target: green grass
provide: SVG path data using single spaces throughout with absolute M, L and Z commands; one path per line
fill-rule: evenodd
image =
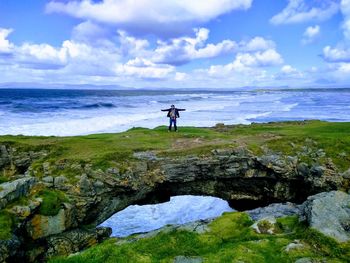
M 68 199 L 63 192 L 56 190 L 51 190 L 45 189 L 41 191 L 35 196 L 42 198 L 42 202 L 39 209 L 39 214 L 47 216 L 52 216 L 57 215 L 57 214 L 61 208 L 61 204 L 65 202 L 68 202 Z
M 340 244 L 307 227 L 304 223 L 299 223 L 297 217 L 287 217 L 278 220 L 278 224 L 281 229 L 281 233 L 275 235 L 259 234 L 255 233 L 250 227 L 253 223 L 246 213 L 226 213 L 209 224 L 211 231 L 201 234 L 183 231 L 162 232 L 154 237 L 141 239 L 130 243 L 116 244 L 117 239 L 112 238 L 102 243 L 73 256 L 52 259 L 50 263 L 69 263 L 92 262 L 97 263 L 102 262 L 106 263 L 113 262 L 172 262 L 175 257 L 181 255 L 192 257 L 202 257 L 205 262 L 237 262 L 241 260 L 245 262 L 293 262 L 302 257 L 322 258 L 335 262 L 345 262 L 350 257 L 350 243 Z M 296 239 L 304 245 L 302 249 L 296 249 L 285 253 L 285 247 Z M 132 235 L 125 240 L 133 239 Z
M 94 169 L 105 169 L 109 167 L 116 166 L 120 163 L 133 161 L 132 154 L 135 152 L 152 150 L 163 156 L 200 155 L 210 154 L 210 150 L 217 148 L 245 146 L 257 154 L 262 154 L 262 146 L 267 147 L 274 151 L 290 155 L 294 155 L 311 141 L 316 143 L 308 146 L 313 150 L 324 149 L 327 158 L 331 158 L 340 170 L 348 169 L 350 160 L 350 135 L 349 137 L 350 123 L 335 123 L 316 121 L 306 121 L 304 122 L 284 122 L 261 124 L 224 126 L 208 128 L 180 127 L 180 133 L 168 133 L 165 126 L 153 129 L 135 128 L 122 133 L 108 134 L 97 134 L 84 136 L 64 137 L 20 136 L 0 136 L 0 143 L 10 144 L 21 150 L 44 150 L 50 153 L 33 164 L 38 176 L 42 176 L 41 165 L 44 161 L 54 164 L 61 162 L 70 163 L 90 163 Z M 307 156 L 301 156 L 299 160 L 312 163 L 315 159 Z M 62 172 L 69 174 L 73 172 L 67 170 Z
M 8 178 L 4 176 L 0 176 L 0 184 L 6 182 L 10 180 Z
M 13 215 L 4 210 L 3 210 L 1 211 L 0 212 L 0 240 L 8 239 L 11 237 L 12 233 L 12 229 L 14 225 L 14 220 Z

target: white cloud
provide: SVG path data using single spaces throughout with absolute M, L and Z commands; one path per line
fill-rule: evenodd
M 118 32 L 119 36 L 120 48 L 122 52 L 124 55 L 139 56 L 148 56 L 149 51 L 147 51 L 147 49 L 150 45 L 149 41 L 145 39 L 139 39 L 132 36 L 129 36 L 125 31 L 119 30 Z
M 310 26 L 305 29 L 303 36 L 302 43 L 304 44 L 308 44 L 313 42 L 320 34 L 320 26 L 318 25 L 314 25 L 316 26 Z
M 287 74 L 289 74 L 297 72 L 297 70 L 291 66 L 289 65 L 285 65 L 281 68 L 281 72 Z
M 120 59 L 119 49 L 118 49 L 110 44 L 105 46 L 101 45 L 97 48 L 94 47 L 86 43 L 69 40 L 64 41 L 61 46 L 55 47 L 46 43 L 37 44 L 31 43 L 24 43 L 20 45 L 16 45 L 7 40 L 6 38 L 12 31 L 0 29 L 0 53 L 8 53 L 7 56 L 0 56 L 0 64 L 4 64 L 18 68 L 25 68 L 37 70 L 56 70 L 67 67 L 70 67 L 70 73 L 82 71 L 83 68 L 85 72 L 84 74 L 101 74 L 105 71 L 103 74 L 107 74 L 107 72 L 112 72 L 111 67 L 115 65 Z
M 121 47 L 125 54 L 129 54 L 135 57 L 140 57 L 145 58 L 155 63 L 175 65 L 181 65 L 197 59 L 210 58 L 216 57 L 229 54 L 233 54 L 238 52 L 249 53 L 260 51 L 274 50 L 276 46 L 274 42 L 258 36 L 248 40 L 237 43 L 235 41 L 227 39 L 217 43 L 207 43 L 209 36 L 209 30 L 205 28 L 194 29 L 195 36 L 191 37 L 186 36 L 172 39 L 165 41 L 158 40 L 154 49 L 149 49 L 150 44 L 147 40 L 139 39 L 129 35 L 123 31 L 119 31 L 120 37 Z M 268 54 L 272 55 L 271 51 L 270 52 L 262 55 Z
M 113 35 L 115 35 L 115 32 L 111 33 L 111 31 L 106 28 L 99 25 L 90 21 L 84 21 L 73 28 L 72 33 L 72 40 L 76 41 L 77 42 L 82 42 L 95 46 L 100 46 L 113 45 L 112 43 Z
M 67 62 L 68 54 L 68 50 L 67 48 L 63 46 L 62 48 L 56 48 L 50 45 L 46 44 L 34 44 L 24 43 L 24 44 L 16 49 L 17 53 L 17 56 L 19 56 L 21 60 L 26 61 L 36 62 L 41 61 L 42 63 L 46 62 L 47 63 L 64 64 Z
M 225 65 L 213 65 L 209 67 L 206 71 L 210 76 L 215 77 L 227 77 L 233 75 L 251 76 L 260 75 L 265 71 L 260 68 L 271 66 L 275 66 L 283 63 L 283 59 L 279 53 L 273 49 L 268 49 L 264 51 L 259 51 L 252 53 L 238 53 L 235 58 L 234 61 Z
M 12 49 L 14 45 L 11 43 L 10 42 L 7 38 L 12 31 L 13 33 L 13 29 L 0 28 L 0 53 L 7 53 L 11 52 Z
M 344 17 L 344 21 L 342 26 L 344 35 L 347 40 L 350 40 L 350 0 L 342 0 L 341 3 L 341 11 Z
M 320 1 L 312 0 L 314 1 L 298 0 L 289 0 L 288 5 L 282 11 L 271 18 L 270 22 L 275 25 L 299 23 L 311 21 L 323 21 L 328 19 L 338 12 L 339 8 L 339 0 L 326 0 Z
M 84 0 L 80 1 L 70 1 L 66 2 L 54 1 L 49 2 L 46 6 L 46 10 L 49 14 L 54 12 L 67 14 L 71 16 L 83 19 L 87 19 L 110 24 L 117 25 L 124 28 L 149 33 L 157 33 L 162 32 L 165 27 L 168 30 L 177 31 L 176 27 L 170 25 L 206 22 L 233 10 L 244 10 L 250 8 L 253 0 L 211 0 L 201 1 L 175 0 L 170 1 L 156 0 L 140 0 L 136 2 L 131 0 L 105 0 L 97 2 L 89 0 Z
M 136 58 L 131 60 L 130 60 L 125 64 L 121 64 L 116 67 L 115 72 L 119 75 L 137 77 L 143 79 L 165 79 L 169 77 L 170 73 L 174 73 L 174 67 L 169 65 L 162 65 L 156 64 L 148 60 L 141 58 Z
M 331 48 L 330 46 L 326 46 L 323 50 L 323 58 L 328 62 L 333 62 L 331 63 L 338 62 L 350 62 L 350 49 L 336 48 Z
M 157 63 L 161 63 L 175 65 L 180 65 L 188 62 L 195 59 L 216 57 L 231 52 L 235 49 L 237 45 L 234 41 L 230 40 L 223 40 L 222 42 L 215 44 L 205 44 L 209 34 L 209 30 L 205 28 L 200 28 L 195 31 L 196 34 L 194 38 L 188 37 L 184 37 L 172 39 L 168 42 L 158 41 L 158 47 L 154 50 L 154 54 L 151 60 Z
M 237 55 L 236 60 L 243 64 L 244 66 L 253 67 L 257 67 L 274 66 L 283 63 L 283 60 L 281 56 L 276 50 L 272 49 L 268 49 L 264 51 L 259 51 L 251 54 L 249 53 L 241 53 Z
M 343 63 L 336 63 L 330 64 L 328 68 L 328 72 L 329 78 L 330 78 L 338 82 L 350 81 L 350 63 L 346 63 L 342 62 Z
M 281 80 L 281 79 L 285 80 L 290 79 L 299 79 L 304 78 L 304 74 L 302 72 L 295 68 L 290 65 L 285 65 L 281 67 L 280 72 L 281 73 L 277 73 L 275 77 L 277 80 Z
M 251 39 L 247 42 L 248 41 L 244 41 L 240 42 L 240 50 L 248 52 L 258 51 L 270 49 L 274 49 L 276 45 L 275 44 L 273 41 L 265 39 L 262 37 L 258 36 Z
M 189 78 L 189 75 L 187 73 L 181 72 L 176 72 L 174 79 L 177 81 L 183 81 Z

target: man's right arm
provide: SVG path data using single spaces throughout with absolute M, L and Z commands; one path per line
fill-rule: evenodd
M 161 109 L 161 111 L 169 111 L 171 109 Z

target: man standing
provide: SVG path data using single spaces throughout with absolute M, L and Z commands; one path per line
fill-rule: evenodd
M 172 107 L 168 109 L 164 109 L 160 111 L 167 111 L 167 117 L 169 117 L 170 121 L 169 127 L 168 130 L 170 133 L 172 126 L 173 124 L 174 126 L 174 128 L 177 133 L 177 130 L 176 119 L 180 117 L 179 112 L 180 111 L 185 111 L 185 109 L 178 109 L 173 105 L 170 106 Z

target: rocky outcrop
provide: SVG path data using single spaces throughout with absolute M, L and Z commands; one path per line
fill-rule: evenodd
M 67 231 L 61 234 L 57 235 L 53 235 L 46 239 L 47 245 L 47 249 L 44 255 L 44 258 L 49 258 L 58 255 L 67 255 L 78 252 L 78 251 L 96 244 L 104 240 L 110 236 L 112 231 L 110 228 L 105 228 L 99 227 L 98 229 L 92 230 L 75 229 L 70 231 Z
M 5 145 L 0 145 L 0 168 L 4 167 L 9 164 L 10 164 L 10 157 L 7 149 Z
M 6 262 L 7 259 L 15 256 L 18 248 L 19 248 L 21 243 L 17 236 L 13 235 L 12 236 L 12 237 L 6 240 L 0 240 L 0 262 Z
M 36 179 L 32 177 L 24 177 L 26 178 L 21 178 L 13 181 L 0 184 L 0 209 L 4 208 L 8 203 L 14 200 L 27 195 L 32 186 L 36 183 Z
M 132 204 L 156 203 L 168 200 L 172 196 L 185 194 L 217 196 L 228 201 L 232 207 L 241 210 L 245 210 L 262 206 L 272 203 L 287 202 L 287 201 L 301 203 L 310 195 L 321 192 L 341 188 L 343 177 L 329 160 L 324 166 L 317 162 L 311 165 L 299 161 L 298 157 L 286 156 L 281 154 L 268 152 L 260 156 L 255 155 L 246 149 L 242 148 L 217 149 L 202 156 L 159 157 L 149 152 L 136 153 L 133 158 L 125 164 L 103 170 L 95 169 L 89 164 L 74 164 L 66 162 L 52 163 L 44 162 L 40 168 L 42 172 L 38 185 L 49 189 L 62 191 L 67 195 L 69 202 L 64 202 L 57 215 L 51 216 L 40 215 L 37 208 L 40 204 L 24 211 L 25 218 L 16 229 L 23 239 L 22 243 L 30 243 L 31 247 L 21 246 L 30 260 L 42 257 L 48 253 L 48 247 L 41 244 L 49 242 L 51 237 L 67 233 L 74 233 L 78 226 L 85 225 L 98 225 L 115 213 Z M 274 206 L 265 209 L 263 219 L 269 213 L 284 215 L 297 213 L 299 208 L 290 204 Z M 32 156 L 40 156 L 27 153 L 22 155 L 6 149 L 10 160 L 1 162 L 8 163 L 24 164 L 17 167 L 26 167 L 28 158 L 32 160 Z M 54 249 L 50 250 L 50 255 L 59 254 L 63 251 L 69 252 L 70 243 L 57 241 Z M 90 243 L 76 237 L 79 242 L 75 245 L 73 250 L 81 249 Z M 73 170 L 76 175 L 64 176 L 64 169 L 69 169 L 71 174 Z M 25 195 L 29 187 L 17 192 Z M 23 177 L 24 181 L 32 182 L 30 177 Z M 16 212 L 21 213 L 22 208 L 18 208 Z M 5 205 L 10 201 L 1 201 Z M 33 251 L 32 247 L 41 248 Z M 30 171 L 35 175 L 37 171 Z M 254 217 L 254 211 L 250 215 Z
M 306 202 L 303 203 L 302 207 L 303 213 L 306 219 L 311 227 L 326 235 L 336 239 L 336 240 L 341 242 L 345 242 L 350 240 L 350 195 L 340 191 L 332 191 L 330 192 L 317 194 L 308 198 Z
M 75 217 L 75 211 L 71 204 L 64 203 L 56 216 L 47 216 L 36 214 L 26 223 L 26 231 L 29 236 L 34 240 L 63 232 L 67 229 L 78 226 Z
M 38 150 L 33 149 L 28 151 L 21 149 L 16 148 L 6 145 L 0 145 L 0 169 L 5 170 L 10 168 L 12 170 L 12 174 L 23 174 L 26 172 L 33 161 L 47 155 L 47 151 L 42 149 Z

